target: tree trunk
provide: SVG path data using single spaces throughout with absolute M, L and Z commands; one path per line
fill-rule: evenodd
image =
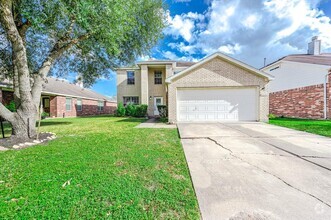
M 30 115 L 26 115 L 22 117 L 18 115 L 16 115 L 15 119 L 12 123 L 11 121 L 12 127 L 12 138 L 16 138 L 16 137 L 25 139 L 28 138 L 35 138 L 36 136 L 36 116 Z
M 13 57 L 13 62 L 15 77 L 14 91 L 19 103 L 16 113 L 11 113 L 0 103 L 0 115 L 6 119 L 12 124 L 13 128 L 13 135 L 17 135 L 21 138 L 33 138 L 36 134 L 36 127 L 37 107 L 33 101 L 31 91 L 30 79 L 30 75 L 28 66 L 26 50 L 23 40 L 18 31 L 13 18 L 12 9 L 12 0 L 0 0 L 0 21 L 8 39 L 12 43 Z M 40 99 L 40 93 L 39 96 Z

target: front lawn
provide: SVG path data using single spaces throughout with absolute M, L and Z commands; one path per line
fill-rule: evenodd
M 87 118 L 72 118 L 43 120 L 42 130 L 54 132 L 58 135 L 57 139 L 46 144 L 17 151 L 12 150 L 3 152 L 0 151 L 0 219 L 145 219 L 199 219 L 199 213 L 196 199 L 180 142 L 176 129 L 137 129 L 133 127 L 137 125 L 143 120 L 108 117 L 91 117 Z
M 283 118 L 277 118 L 273 119 L 270 119 L 269 122 L 271 124 L 290 128 L 298 130 L 321 135 L 329 137 L 331 137 L 331 121 L 329 120 L 315 120 L 303 119 Z

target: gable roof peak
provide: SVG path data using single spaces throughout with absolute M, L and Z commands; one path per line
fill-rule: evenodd
M 177 74 L 173 75 L 170 77 L 166 79 L 166 83 L 170 83 L 174 80 L 185 74 L 194 69 L 204 64 L 213 59 L 218 58 L 222 59 L 228 62 L 238 66 L 251 72 L 255 74 L 266 78 L 269 80 L 275 79 L 274 78 L 273 76 L 255 68 L 249 65 L 231 57 L 220 52 L 216 52 L 206 57 L 205 57 L 198 62 L 186 69 Z

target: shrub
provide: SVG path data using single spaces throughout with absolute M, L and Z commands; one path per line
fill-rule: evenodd
M 132 116 L 133 118 L 136 114 L 136 106 L 132 104 L 127 104 L 125 108 L 125 114 L 128 116 Z
M 49 113 L 45 112 L 42 112 L 41 117 L 41 119 L 46 119 L 44 118 L 49 117 Z
M 148 106 L 143 104 L 144 105 L 136 105 L 136 111 L 134 116 L 137 117 L 145 117 L 147 114 L 147 110 Z
M 12 112 L 16 112 L 16 105 L 14 101 L 12 101 L 4 107 L 6 107 L 6 108 Z
M 167 106 L 165 105 L 158 105 L 157 107 L 159 112 L 160 118 L 167 118 L 168 114 Z
M 116 111 L 116 116 L 122 117 L 125 116 L 126 109 L 125 108 L 122 102 L 121 101 L 118 105 L 118 107 Z
M 276 117 L 276 115 L 275 115 L 271 113 L 268 115 L 269 119 L 275 119 Z

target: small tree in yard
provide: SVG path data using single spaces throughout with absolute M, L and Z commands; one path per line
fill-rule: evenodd
M 13 128 L 13 138 L 16 134 L 21 137 L 33 137 L 36 133 L 36 122 L 42 87 L 48 75 L 62 76 L 74 72 L 79 73 L 83 80 L 85 85 L 92 85 L 98 77 L 107 76 L 111 70 L 121 64 L 132 62 L 136 56 L 147 53 L 156 43 L 161 36 L 164 25 L 165 17 L 162 0 L 49 0 L 45 1 L 35 0 L 0 0 L 0 68 L 1 78 L 10 78 L 13 84 L 16 112 L 12 112 L 0 103 L 0 115 L 11 123 Z

